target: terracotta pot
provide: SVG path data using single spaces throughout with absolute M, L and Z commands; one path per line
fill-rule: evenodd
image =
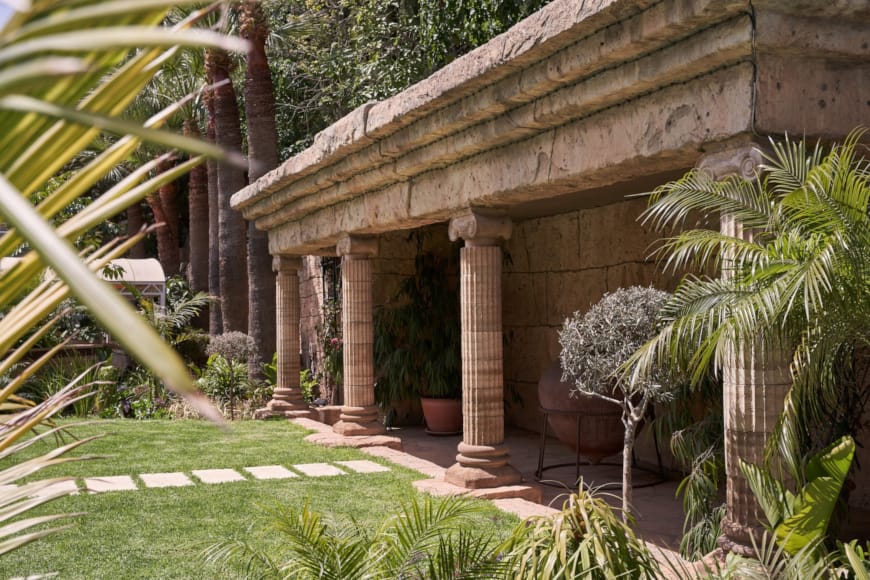
M 427 433 L 435 435 L 451 435 L 461 433 L 463 425 L 462 406 L 460 399 L 443 399 L 421 398 L 421 403 L 425 420 Z
M 624 428 L 621 419 L 622 411 L 620 406 L 588 395 L 569 395 L 575 388 L 573 384 L 561 381 L 562 371 L 559 361 L 555 361 L 543 373 L 539 381 L 538 392 L 541 408 L 551 411 L 547 417 L 551 431 L 560 441 L 569 446 L 593 464 L 599 463 L 605 458 L 621 452 L 623 448 Z M 578 442 L 577 415 L 572 413 L 579 413 L 580 429 Z M 572 412 L 570 414 L 557 413 L 552 411 Z

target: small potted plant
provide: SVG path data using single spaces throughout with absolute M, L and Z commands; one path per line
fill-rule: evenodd
M 635 437 L 651 403 L 666 399 L 670 394 L 669 378 L 663 369 L 656 369 L 647 376 L 630 378 L 622 368 L 636 351 L 656 334 L 659 313 L 671 294 L 648 287 L 632 286 L 607 294 L 584 314 L 578 312 L 566 319 L 560 332 L 562 380 L 574 386 L 573 395 L 581 394 L 613 403 L 621 408 L 621 419 L 624 427 L 623 448 L 623 516 L 628 517 L 631 498 L 631 463 Z
M 394 298 L 375 312 L 375 333 L 376 399 L 389 418 L 392 408 L 399 402 L 420 399 L 428 432 L 435 434 L 458 433 L 462 430 L 461 388 L 460 311 L 457 266 L 454 256 L 446 257 L 422 251 L 421 239 L 418 237 L 418 251 L 415 261 L 415 274 L 404 280 Z

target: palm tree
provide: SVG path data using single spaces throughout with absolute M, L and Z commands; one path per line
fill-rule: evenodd
M 208 201 L 208 184 L 207 165 L 201 164 L 190 171 L 188 185 L 189 243 L 187 279 L 191 288 L 194 292 L 208 292 L 209 246 L 209 230 L 210 226 Z M 185 118 L 183 127 L 184 135 L 200 140 L 201 134 L 196 119 Z M 206 324 L 198 324 L 203 328 L 207 328 Z
M 719 278 L 700 275 L 686 276 L 663 311 L 667 325 L 629 361 L 636 377 L 657 360 L 687 370 L 696 382 L 712 367 L 717 369 L 734 344 L 757 344 L 790 352 L 793 386 L 787 398 L 783 427 L 773 439 L 784 445 L 785 462 L 798 484 L 803 484 L 799 459 L 808 449 L 821 447 L 843 433 L 831 433 L 830 414 L 848 412 L 848 419 L 860 418 L 862 409 L 842 409 L 842 398 L 864 388 L 854 377 L 856 357 L 866 360 L 870 339 L 870 165 L 860 141 L 865 132 L 857 130 L 827 152 L 818 143 L 811 152 L 802 141 L 774 142 L 757 180 L 751 182 L 735 176 L 716 181 L 703 171 L 694 171 L 679 180 L 656 189 L 643 219 L 661 230 L 681 225 L 688 215 L 729 215 L 754 233 L 749 240 L 708 229 L 691 229 L 666 240 L 660 252 L 676 270 L 694 267 L 705 273 L 720 268 L 730 275 Z M 854 433 L 857 426 L 854 422 L 845 429 Z
M 202 161 L 199 156 L 164 173 L 148 176 L 156 163 L 146 164 L 113 185 L 54 230 L 49 221 L 90 191 L 107 172 L 132 154 L 143 140 L 196 153 L 226 157 L 215 147 L 157 130 L 173 111 L 163 111 L 143 124 L 118 119 L 174 48 L 175 44 L 240 50 L 240 44 L 207 32 L 189 30 L 197 15 L 171 29 L 156 26 L 173 3 L 147 2 L 33 3 L 7 3 L 8 16 L 0 33 L 0 210 L 11 229 L 0 237 L 0 255 L 9 256 L 26 242 L 31 249 L 15 267 L 0 273 L 0 308 L 6 312 L 0 321 L 0 375 L 12 375 L 0 392 L 0 458 L 9 459 L 32 442 L 23 440 L 32 430 L 79 396 L 74 385 L 37 407 L 14 395 L 19 386 L 54 354 L 52 350 L 16 376 L 13 371 L 36 342 L 47 333 L 57 318 L 44 322 L 61 301 L 72 293 L 121 344 L 175 390 L 188 393 L 192 403 L 213 418 L 217 416 L 203 398 L 193 396 L 191 379 L 183 362 L 117 293 L 92 273 L 140 241 L 142 234 L 122 243 L 114 242 L 80 256 L 70 243 Z M 53 532 L 45 529 L 33 532 L 32 527 L 56 519 L 52 516 L 12 520 L 37 506 L 68 492 L 56 492 L 38 499 L 32 495 L 47 483 L 30 483 L 0 492 L 0 554 Z M 48 182 L 104 130 L 123 137 L 68 175 L 59 187 L 47 188 Z M 60 456 L 79 442 L 33 460 L 18 463 L 0 472 L 0 485 L 12 484 L 46 466 L 64 461 Z M 37 205 L 31 203 L 34 194 L 48 191 Z M 47 266 L 54 275 L 43 276 Z
M 245 172 L 239 168 L 227 163 L 217 162 L 218 204 L 218 232 L 220 287 L 223 332 L 237 331 L 248 332 L 248 296 L 246 238 L 246 226 L 241 214 L 230 207 L 230 197 L 246 185 Z M 230 76 L 231 61 L 226 51 L 210 50 L 206 56 L 206 68 L 214 84 L 213 99 L 215 130 L 215 143 L 224 150 L 242 151 L 242 139 L 238 104 Z
M 252 182 L 277 166 L 279 161 L 275 109 L 274 90 L 266 52 L 266 43 L 269 33 L 268 23 L 259 2 L 247 1 L 242 8 L 241 34 L 251 44 L 247 54 L 245 80 L 245 110 L 249 163 L 249 178 Z M 249 374 L 253 379 L 262 375 L 262 364 L 270 361 L 276 349 L 276 288 L 267 234 L 250 222 L 248 226 L 248 273 L 249 291 L 248 334 L 254 339 L 255 351 L 248 361 Z
M 145 198 L 154 216 L 155 223 L 162 224 L 157 230 L 156 236 L 157 238 L 158 258 L 167 277 L 179 274 L 180 270 L 179 226 L 178 199 L 178 187 L 176 182 L 172 181 L 164 184 L 156 191 Z M 175 165 L 177 160 L 174 156 L 165 156 L 160 159 L 156 169 L 157 173 L 163 173 L 169 170 Z
M 219 211 L 218 174 L 217 161 L 210 159 L 206 162 L 207 174 L 208 223 L 208 237 L 210 241 L 208 252 L 208 291 L 211 296 L 220 299 L 221 295 L 220 262 L 220 248 L 217 242 L 219 238 Z M 215 126 L 215 116 L 213 91 L 207 90 L 204 96 L 204 101 L 207 111 L 207 116 L 206 140 L 210 143 L 215 143 L 216 139 Z M 209 333 L 214 335 L 223 333 L 222 305 L 218 303 L 212 305 L 209 310 Z M 209 85 L 213 85 L 213 78 L 207 70 L 206 77 Z
M 141 203 L 134 203 L 129 206 L 126 211 L 127 236 L 133 236 L 141 230 L 144 225 L 144 220 Z M 130 249 L 128 253 L 128 257 L 138 259 L 145 258 L 145 249 L 144 244 L 140 243 Z
M 180 126 L 184 135 L 199 140 L 203 134 L 199 128 L 207 122 L 202 103 L 206 94 L 205 64 L 202 51 L 192 50 L 182 50 L 164 66 L 147 88 L 141 100 L 151 101 L 150 108 L 160 108 L 176 102 L 180 103 L 179 115 L 181 122 Z M 187 280 L 194 292 L 208 292 L 209 245 L 209 224 L 208 171 L 206 163 L 193 168 L 188 175 L 188 253 Z M 175 224 L 175 245 L 179 243 L 177 208 L 173 211 L 171 197 L 163 201 L 165 197 L 162 190 L 161 195 L 152 197 L 148 202 L 162 202 L 157 205 L 157 210 L 166 215 L 167 222 Z M 182 10 L 176 9 L 170 15 L 171 22 L 181 20 L 185 14 Z M 208 313 L 204 311 L 197 325 L 204 329 L 208 327 Z M 158 230 L 158 255 L 161 247 L 160 234 Z M 164 271 L 171 272 L 171 268 L 164 264 Z M 215 255 L 215 266 L 217 267 L 217 255 Z M 219 312 L 220 308 L 211 308 Z

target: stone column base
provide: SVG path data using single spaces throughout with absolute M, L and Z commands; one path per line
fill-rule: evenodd
M 722 529 L 724 534 L 718 538 L 718 543 L 724 552 L 732 552 L 745 557 L 756 558 L 756 551 L 753 545 L 753 537 L 757 546 L 764 534 L 764 529 L 759 526 L 747 526 L 738 524 L 732 521 L 726 516 L 722 522 Z
M 522 474 L 509 464 L 509 457 L 507 448 L 503 446 L 470 445 L 460 441 L 458 448 L 457 463 L 450 467 L 445 474 L 445 481 L 452 484 L 469 489 L 489 488 L 513 485 L 522 482 Z
M 386 432 L 384 425 L 379 421 L 378 416 L 377 407 L 373 405 L 372 406 L 358 407 L 344 406 L 341 411 L 340 420 L 332 426 L 335 432 L 344 436 L 366 436 L 382 434 Z
M 275 417 L 298 418 L 314 418 L 314 413 L 307 405 L 303 406 L 299 405 L 292 405 L 279 401 L 272 400 L 264 407 L 256 410 L 253 415 L 253 419 L 260 420 Z
M 520 483 L 522 479 L 521 473 L 509 465 L 493 468 L 467 467 L 457 463 L 450 467 L 445 473 L 444 480 L 454 485 L 468 489 L 481 489 L 510 486 Z

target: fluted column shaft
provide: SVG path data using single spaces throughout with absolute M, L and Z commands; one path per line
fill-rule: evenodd
M 719 541 L 724 549 L 747 555 L 753 555 L 752 538 L 760 542 L 765 517 L 739 467 L 739 459 L 760 465 L 763 461 L 765 444 L 783 410 L 785 397 L 791 385 L 787 356 L 783 351 L 772 352 L 764 348 L 760 339 L 749 343 L 732 345 L 723 362 L 723 406 L 724 418 L 727 514 L 722 524 L 724 535 Z M 700 169 L 708 171 L 717 179 L 736 174 L 748 179 L 755 179 L 762 159 L 760 152 L 751 145 L 722 152 L 709 156 L 698 165 Z M 729 236 L 751 240 L 752 232 L 728 215 L 721 217 L 720 231 Z M 732 276 L 730 257 L 726 255 L 723 260 L 723 277 Z
M 376 253 L 376 240 L 346 237 L 339 242 L 338 252 L 342 259 L 341 269 L 342 279 L 342 312 L 344 403 L 339 421 L 334 427 L 335 431 L 344 435 L 371 435 L 386 432 L 379 420 L 374 395 L 373 328 L 372 307 L 372 266 L 370 257 Z
M 469 420 L 465 422 L 463 443 L 473 446 L 501 445 L 504 441 L 502 325 L 501 275 L 502 249 L 497 246 L 464 247 L 460 250 L 461 286 L 461 341 L 462 363 L 463 413 Z
M 725 535 L 720 542 L 725 549 L 746 555 L 754 555 L 752 536 L 758 544 L 761 540 L 766 519 L 739 467 L 739 459 L 759 465 L 763 463 L 766 443 L 784 408 L 784 399 L 792 383 L 787 361 L 782 352 L 766 352 L 759 340 L 756 344 L 743 344 L 731 349 L 723 366 L 723 405 L 724 417 L 727 514 L 722 526 Z
M 504 444 L 502 313 L 501 281 L 502 271 L 502 252 L 499 241 L 510 237 L 511 225 L 507 218 L 488 216 L 472 211 L 451 220 L 449 230 L 451 240 L 465 239 L 460 258 L 461 341 L 464 436 L 458 447 L 457 463 L 446 471 L 445 478 L 448 482 L 467 488 L 489 488 L 521 482 L 520 473 L 509 465 L 508 449 Z
M 276 319 L 277 379 L 273 395 L 267 406 L 272 415 L 299 416 L 310 416 L 311 412 L 300 390 L 300 301 L 298 271 L 301 267 L 301 260 L 295 257 L 275 256 L 273 260 L 273 269 L 276 273 Z

